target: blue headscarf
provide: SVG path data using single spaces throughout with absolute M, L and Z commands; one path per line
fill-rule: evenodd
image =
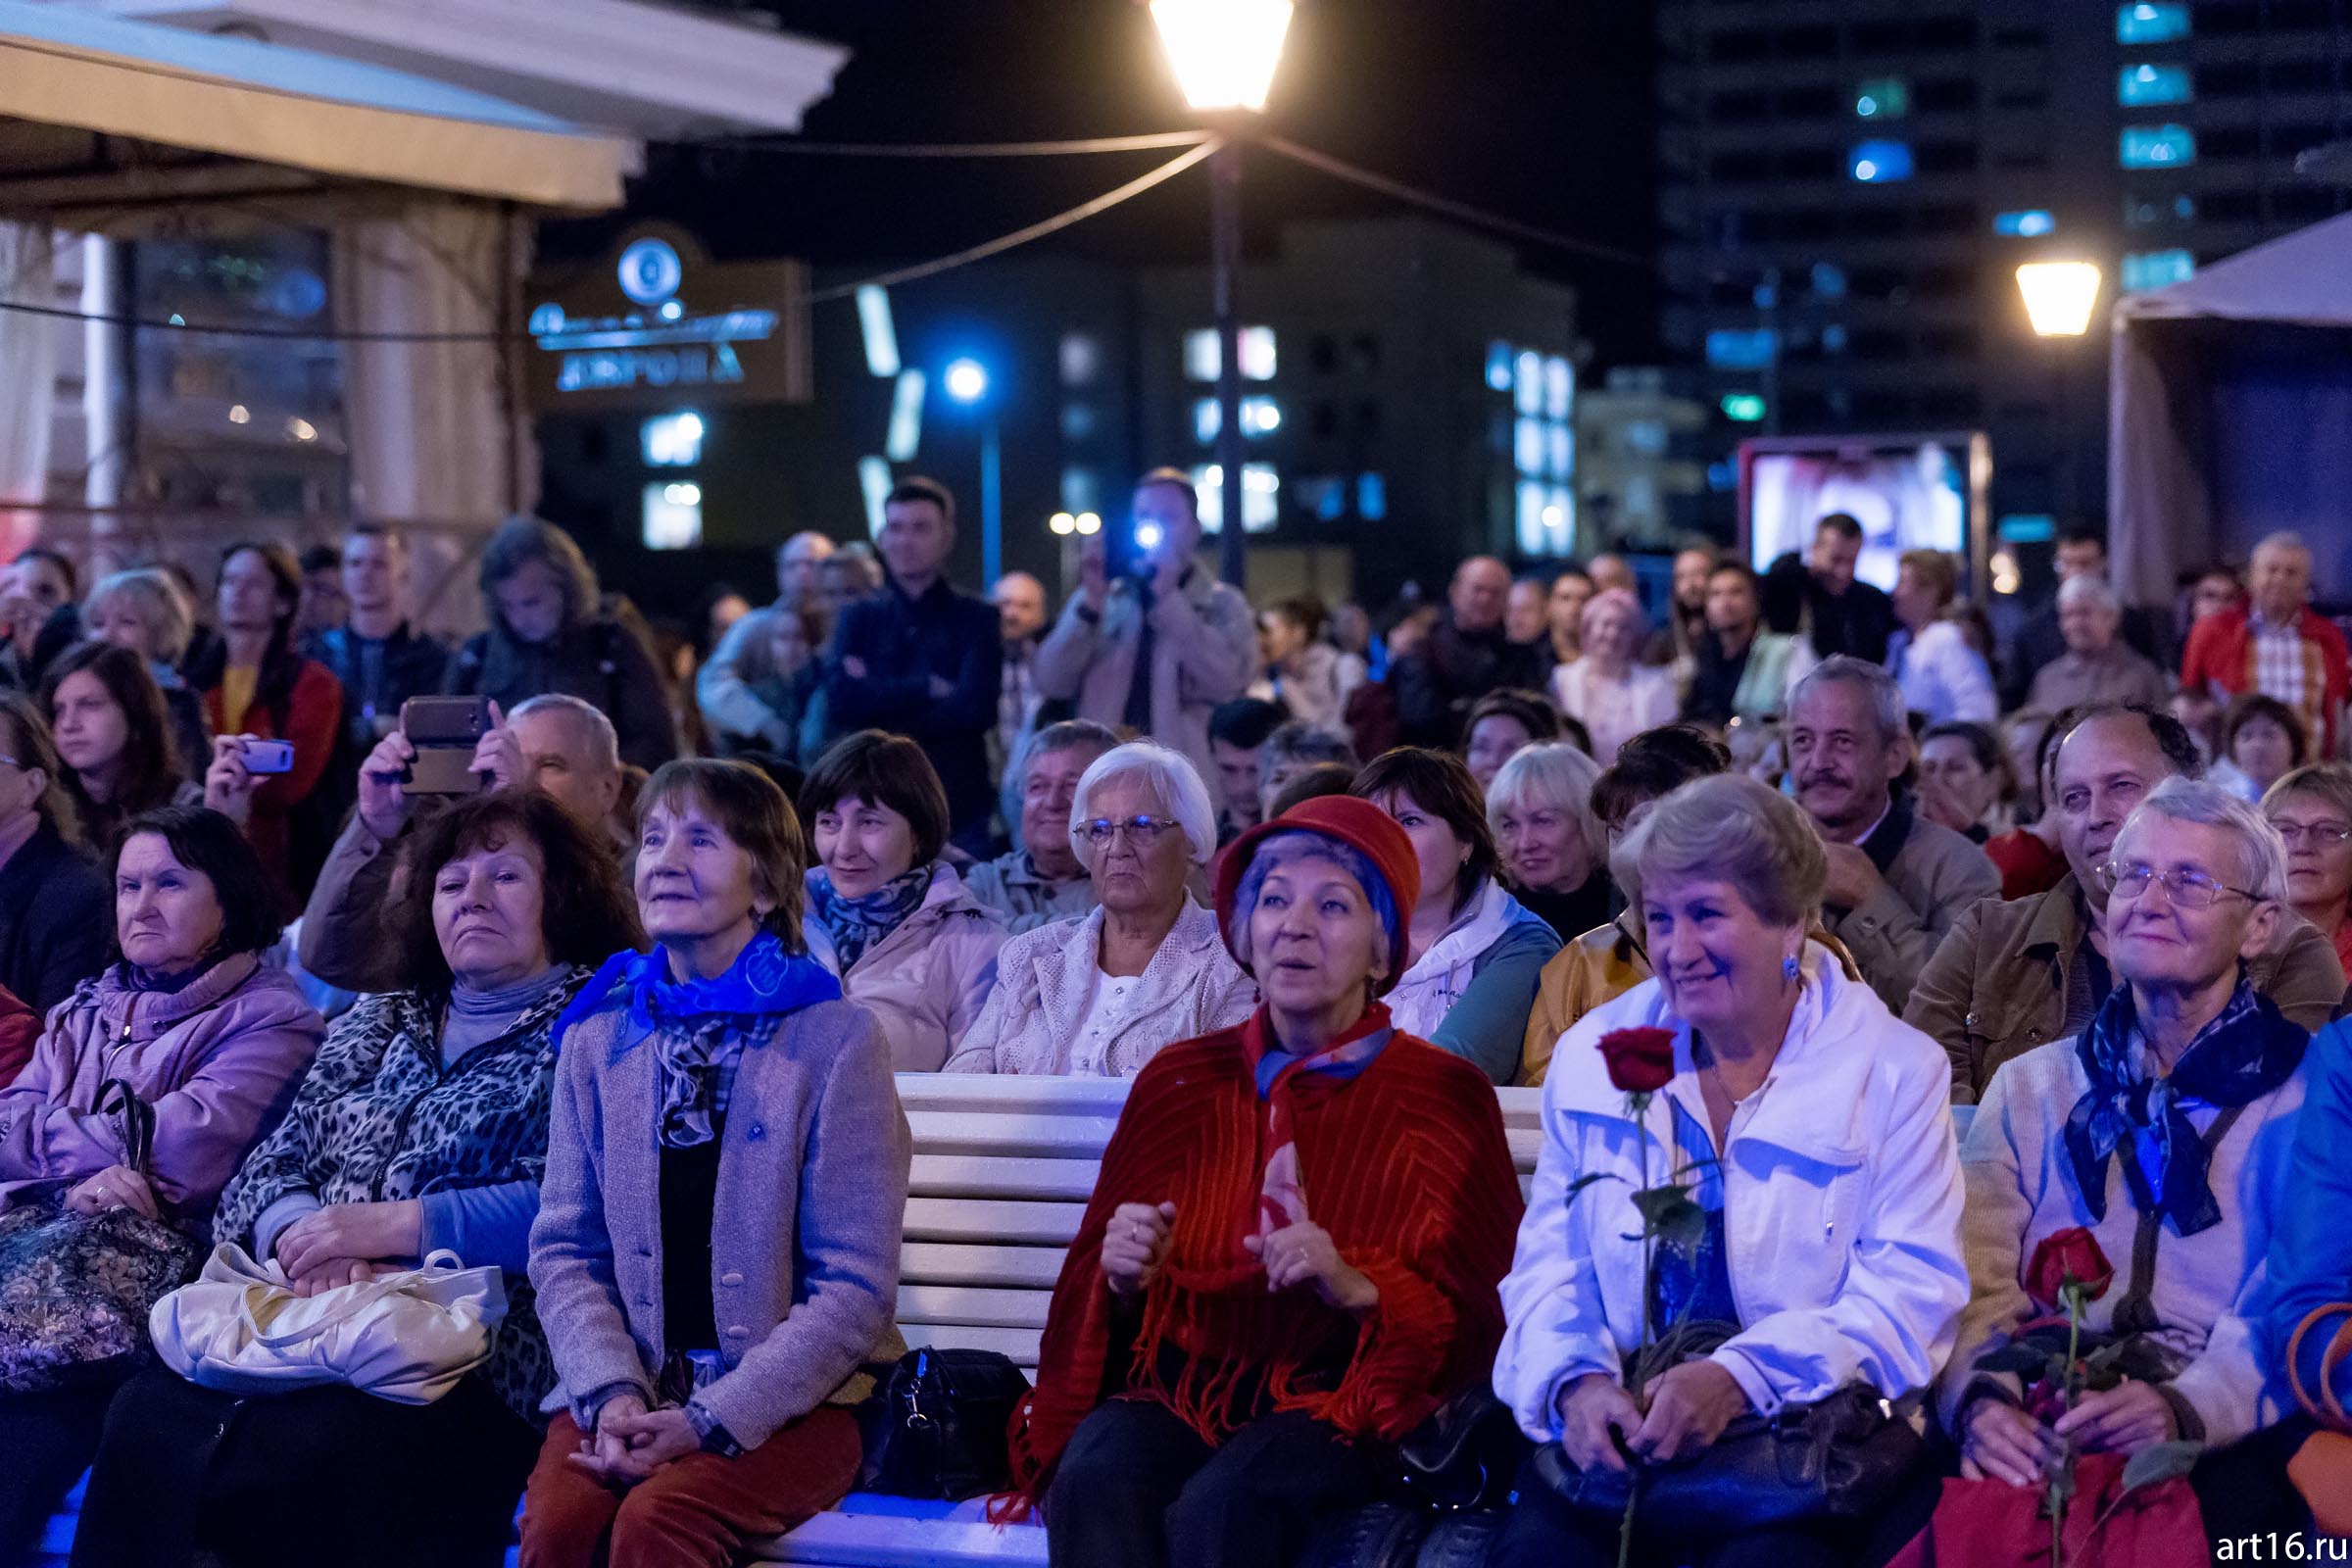
M 632 1030 L 623 1034 L 622 1052 L 640 1038 L 651 1038 L 659 1059 L 662 1096 L 659 1135 L 663 1147 L 686 1148 L 711 1140 L 723 1102 L 719 1083 L 722 1065 L 749 1041 L 766 1038 L 782 1015 L 842 996 L 838 979 L 808 955 L 788 952 L 775 934 L 761 929 L 720 976 L 681 981 L 671 980 L 666 955 L 659 946 L 649 955 L 626 950 L 608 959 L 559 1017 L 552 1037 L 560 1044 L 570 1025 L 593 1014 L 617 993 L 625 1002 Z
M 2132 1049 L 2138 1026 L 2130 985 L 2118 985 L 2075 1043 L 2090 1086 L 2070 1112 L 2064 1130 L 2066 1148 L 2082 1197 L 2094 1221 L 2106 1217 L 2109 1159 L 2120 1155 L 2134 1207 L 2169 1219 L 2180 1236 L 2193 1235 L 2220 1222 L 2223 1216 L 2209 1184 L 2211 1152 L 2182 1108 L 2183 1100 L 2224 1108 L 2243 1105 L 2280 1087 L 2299 1066 L 2310 1037 L 2246 981 L 2242 971 L 2235 990 L 2220 1014 L 2189 1043 L 2168 1076 L 2150 1076 Z

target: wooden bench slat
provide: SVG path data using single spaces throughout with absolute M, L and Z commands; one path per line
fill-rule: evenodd
M 1092 1195 L 1101 1164 L 1095 1159 L 1003 1158 L 973 1155 L 916 1154 L 911 1161 L 909 1192 L 913 1196 L 996 1199 L 1030 1199 L 1083 1202 Z
M 831 1512 L 818 1515 L 760 1552 L 755 1560 L 844 1568 L 935 1568 L 939 1565 L 972 1563 L 992 1565 L 996 1568 L 1043 1568 L 1048 1561 L 1046 1533 L 1040 1525 L 1022 1525 L 1002 1529 L 984 1522 L 934 1520 L 885 1515 Z
M 909 1348 L 934 1348 L 988 1349 L 1004 1354 L 1025 1371 L 1033 1374 L 1038 1361 L 1041 1333 L 1037 1329 L 998 1328 L 954 1324 L 902 1324 L 901 1333 Z
M 991 1242 L 1066 1247 L 1075 1236 L 1085 1209 L 1081 1201 L 1030 1201 L 957 1197 L 952 1193 L 942 1197 L 910 1197 L 906 1209 L 904 1233 L 908 1242 Z
M 915 1154 L 975 1154 L 1098 1159 L 1116 1126 L 1115 1117 L 1054 1115 L 1025 1110 L 1007 1113 L 977 1114 L 969 1109 L 908 1110 L 907 1115 Z
M 908 1242 L 902 1247 L 902 1282 L 907 1284 L 964 1285 L 1051 1289 L 1058 1277 L 1065 1251 L 1063 1248 Z
M 902 1325 L 963 1326 L 986 1328 L 1044 1328 L 1052 1297 L 1051 1290 L 999 1289 L 942 1285 L 904 1285 L 898 1295 L 897 1319 Z

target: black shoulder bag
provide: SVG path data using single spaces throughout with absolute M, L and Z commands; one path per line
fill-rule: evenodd
M 949 1348 L 918 1348 L 877 1373 L 879 1387 L 858 1411 L 864 1453 L 858 1486 L 863 1490 L 915 1498 L 956 1500 L 1009 1487 L 1008 1431 L 1013 1412 L 1031 1386 L 1010 1359 L 995 1351 Z

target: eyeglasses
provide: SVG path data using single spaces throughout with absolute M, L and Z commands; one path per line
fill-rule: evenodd
M 1140 850 L 1148 850 L 1165 833 L 1180 826 L 1174 820 L 1143 814 L 1123 819 L 1096 818 L 1077 825 L 1091 845 L 1104 847 L 1118 834 L 1123 831 L 1132 845 Z
M 2130 901 L 2142 897 L 2153 883 L 2161 882 L 2175 906 L 2181 908 L 2202 908 L 2212 906 L 2226 894 L 2244 898 L 2251 902 L 2262 902 L 2261 895 L 2223 884 L 2200 872 L 2188 869 L 2161 872 L 2142 862 L 2127 864 L 2109 861 L 2097 868 L 2098 881 L 2110 895 Z
M 2304 824 L 2273 820 L 2272 824 L 2290 851 L 2309 842 L 2313 848 L 2323 851 L 2339 847 L 2352 838 L 2352 827 L 2339 823 L 2324 823 Z

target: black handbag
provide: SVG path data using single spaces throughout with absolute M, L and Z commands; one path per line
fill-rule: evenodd
M 148 1322 L 154 1303 L 192 1277 L 207 1250 L 203 1240 L 166 1219 L 150 1219 L 126 1207 L 82 1215 L 54 1201 L 22 1205 L 0 1214 L 0 1394 L 26 1394 L 117 1378 L 151 1353 Z M 155 1112 L 125 1081 L 112 1078 L 101 1085 L 95 1109 L 115 1119 L 126 1165 L 150 1177 Z
M 864 1453 L 858 1486 L 863 1490 L 915 1498 L 954 1500 L 1004 1490 L 1009 1484 L 1008 1432 L 1013 1412 L 1030 1388 L 1029 1381 L 1007 1357 L 993 1351 L 947 1348 L 914 1349 L 879 1375 L 879 1388 L 858 1410 Z
M 1406 1494 L 1441 1514 L 1503 1504 L 1531 1446 L 1509 1409 L 1483 1381 L 1455 1396 L 1403 1439 L 1396 1448 Z
M 1598 1466 L 1579 1472 L 1556 1443 L 1539 1449 L 1535 1461 L 1537 1479 L 1563 1501 L 1583 1512 L 1622 1519 L 1633 1487 L 1640 1486 L 1642 1515 L 1670 1523 L 1674 1533 L 1712 1537 L 1805 1521 L 1862 1522 L 1877 1516 L 1920 1460 L 1922 1439 L 1874 1389 L 1853 1384 L 1817 1402 L 1786 1406 L 1771 1416 L 1752 1414 L 1733 1420 L 1715 1444 L 1691 1458 L 1617 1471 Z

